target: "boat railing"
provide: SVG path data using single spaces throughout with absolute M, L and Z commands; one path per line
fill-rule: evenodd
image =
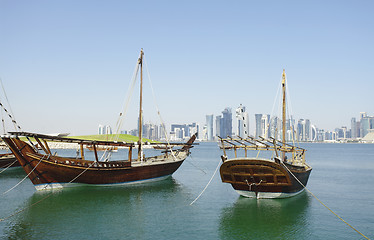
M 127 156 L 127 160 L 122 160 L 120 165 L 123 163 L 126 167 L 132 163 L 130 162 L 136 162 L 141 160 L 139 159 L 133 159 L 133 149 L 139 147 L 137 142 L 132 143 L 112 141 L 88 140 L 69 138 L 57 137 L 48 135 L 31 133 L 25 132 L 11 132 L 12 136 L 15 136 L 15 138 L 20 140 L 18 136 L 25 136 L 34 138 L 40 148 L 45 154 L 50 155 L 54 155 L 55 159 L 60 158 L 56 155 L 52 154 L 51 150 L 49 146 L 48 141 L 57 142 L 62 142 L 72 144 L 77 144 L 80 146 L 80 150 L 77 150 L 77 157 L 74 158 L 74 161 L 69 161 L 69 164 L 72 165 L 85 166 L 86 162 L 84 151 L 84 147 L 91 146 L 93 147 L 94 157 L 94 161 L 98 163 L 103 162 L 110 162 L 108 161 L 102 161 L 102 159 L 99 159 L 98 152 L 97 148 L 104 146 L 109 147 L 113 147 L 128 148 Z M 189 152 L 189 149 L 196 145 L 193 141 L 196 136 L 193 137 L 186 143 L 144 143 L 148 146 L 157 145 L 158 146 L 163 145 L 165 150 L 162 152 L 166 154 L 156 157 L 152 156 L 145 158 L 145 155 L 143 159 L 145 162 L 148 158 L 154 161 L 159 161 L 167 159 L 170 151 L 173 156 L 178 158 L 179 151 L 185 151 Z M 171 150 L 172 146 L 178 146 L 182 147 L 181 149 Z M 34 151 L 37 153 L 42 155 L 40 151 Z M 67 157 L 60 157 L 63 159 L 67 159 Z
M 99 162 L 95 162 L 92 165 L 93 161 L 71 158 L 56 156 L 49 156 L 51 157 L 45 159 L 46 155 L 42 154 L 26 153 L 26 157 L 27 156 L 35 160 L 40 161 L 38 160 L 46 161 L 53 164 L 65 165 L 81 167 L 105 167 L 109 168 L 114 167 L 129 167 L 131 166 L 131 162 L 127 161 L 121 161 Z
M 292 158 L 287 161 L 294 162 L 300 162 L 305 163 L 305 149 L 282 142 L 273 138 L 266 139 L 260 136 L 258 140 L 250 135 L 248 138 L 236 137 L 237 138 L 229 137 L 225 138 L 219 137 L 220 141 L 220 147 L 223 151 L 226 157 L 226 150 L 234 150 L 235 158 L 239 157 L 238 156 L 238 150 L 244 150 L 245 153 L 245 157 L 247 157 L 247 151 L 251 151 L 255 150 L 260 151 L 274 151 L 276 156 L 279 156 L 279 152 L 288 153 L 292 153 Z

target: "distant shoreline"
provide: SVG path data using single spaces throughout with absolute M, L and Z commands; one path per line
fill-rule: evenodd
M 71 143 L 55 142 L 48 142 L 49 148 L 52 149 L 79 149 L 79 145 L 75 143 Z M 372 144 L 374 143 L 360 142 L 343 142 L 336 141 L 332 142 L 300 142 L 298 143 L 305 144 L 303 143 L 320 144 Z M 1 150 L 5 150 L 9 148 L 3 143 L 1 143 L 0 148 Z M 197 142 L 204 143 L 219 143 L 216 141 L 199 141 Z

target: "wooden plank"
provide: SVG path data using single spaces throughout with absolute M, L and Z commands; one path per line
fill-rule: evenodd
M 98 157 L 97 153 L 96 146 L 95 144 L 91 145 L 93 146 L 95 157 L 97 163 L 98 161 Z
M 81 156 L 82 160 L 84 160 L 84 151 L 83 144 L 80 144 L 80 148 Z
M 35 138 L 35 139 L 46 154 L 49 154 L 48 150 L 46 149 L 44 145 L 43 145 L 39 139 L 40 138 Z
M 52 154 L 50 149 L 46 141 L 43 139 L 43 141 L 49 154 Z

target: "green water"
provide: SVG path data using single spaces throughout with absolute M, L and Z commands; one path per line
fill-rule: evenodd
M 325 208 L 310 194 L 305 192 L 293 198 L 273 200 L 259 200 L 240 197 L 228 184 L 221 183 L 218 173 L 202 196 L 191 207 L 190 204 L 201 192 L 212 176 L 220 159 L 220 151 L 215 143 L 203 143 L 192 149 L 192 155 L 171 178 L 154 183 L 133 186 L 99 187 L 83 187 L 66 189 L 55 192 L 36 192 L 31 182 L 27 179 L 9 193 L 0 195 L 0 218 L 4 218 L 22 209 L 24 211 L 0 223 L 0 239 L 364 239 Z M 354 144 L 309 144 L 303 146 L 308 149 L 307 156 L 308 161 L 313 168 L 308 185 L 309 189 L 340 216 L 368 237 L 374 240 L 374 145 Z M 12 187 L 26 176 L 21 168 L 0 173 L 0 194 Z

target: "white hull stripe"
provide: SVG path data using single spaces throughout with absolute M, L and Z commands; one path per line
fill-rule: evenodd
M 303 189 L 298 192 L 291 193 L 275 192 L 258 192 L 257 197 L 255 192 L 250 191 L 236 190 L 239 194 L 245 197 L 251 198 L 264 199 L 284 198 L 286 198 L 294 196 L 304 191 L 304 189 Z
M 129 185 L 145 183 L 158 181 L 163 180 L 171 176 L 171 173 L 170 175 L 162 176 L 160 177 L 134 181 L 117 183 L 105 184 L 96 184 L 76 183 L 53 183 L 41 184 L 35 185 L 36 190 L 40 191 L 41 190 L 49 190 L 65 188 L 69 187 L 88 186 L 112 186 Z

